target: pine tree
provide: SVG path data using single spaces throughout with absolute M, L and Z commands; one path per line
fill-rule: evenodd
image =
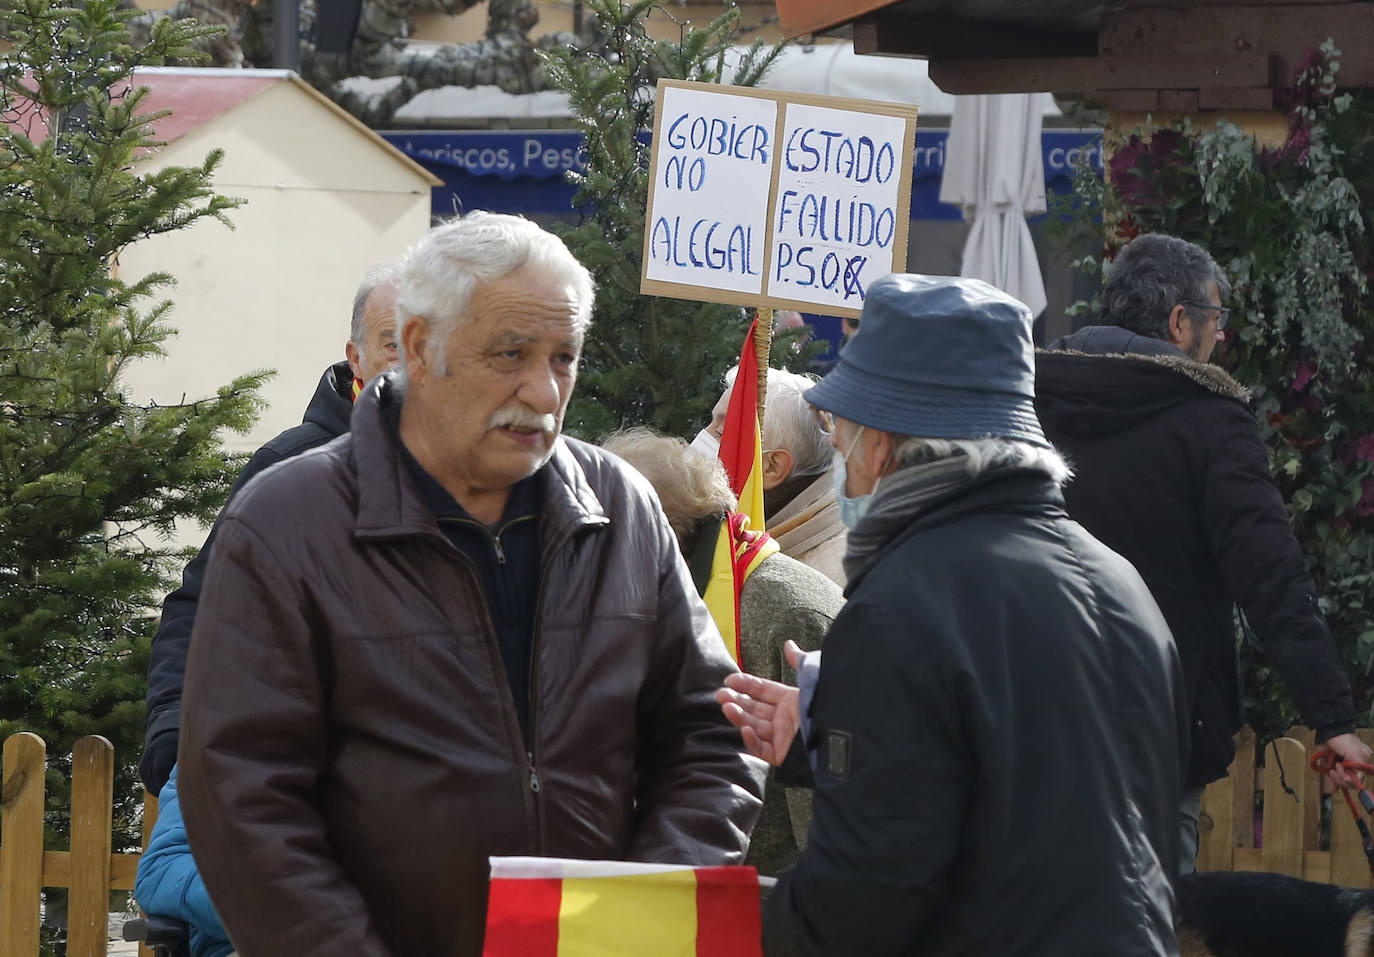
M 570 95 L 575 123 L 586 138 L 585 171 L 573 176 L 579 187 L 573 203 L 586 211 L 582 223 L 564 230 L 564 240 L 597 281 L 597 301 L 576 393 L 567 414 L 567 430 L 593 440 L 620 426 L 644 424 L 667 434 L 689 436 L 706 423 L 722 388 L 721 376 L 738 358 L 749 319 L 740 307 L 641 295 L 639 289 L 647 198 L 650 144 L 643 132 L 652 128 L 655 84 L 659 77 L 721 83 L 739 13 L 732 1 L 707 27 L 683 26 L 678 43 L 656 41 L 647 34 L 643 20 L 657 0 L 643 0 L 622 6 L 619 0 L 587 0 L 603 39 L 596 53 L 567 49 L 546 54 L 552 84 Z M 783 49 L 756 41 L 734 67 L 734 85 L 755 86 Z M 774 361 L 804 361 L 805 355 L 790 348 L 774 348 Z
M 163 354 L 170 303 L 150 298 L 173 280 L 165 274 L 120 278 L 118 255 L 130 243 L 211 217 L 222 220 L 236 202 L 215 194 L 208 183 L 220 156 L 213 152 L 199 168 L 138 169 L 136 152 L 154 143 L 133 68 L 194 55 L 189 46 L 209 30 L 188 21 L 160 20 L 145 47 L 132 47 L 116 0 L 90 0 L 68 9 L 47 0 L 0 0 L 0 35 L 12 45 L 0 58 L 0 556 L 0 740 L 20 730 L 38 733 L 49 746 L 50 825 L 61 832 L 68 798 L 63 782 L 73 740 L 91 732 L 109 737 L 117 750 L 116 823 L 128 832 L 134 818 L 135 768 L 142 741 L 145 672 L 158 601 L 184 557 L 166 541 L 174 522 L 190 517 L 209 521 L 220 506 L 238 465 L 218 440 L 224 430 L 246 431 L 257 415 L 260 375 L 239 377 L 206 399 L 173 406 L 139 405 L 121 387 L 123 373 L 134 361 Z

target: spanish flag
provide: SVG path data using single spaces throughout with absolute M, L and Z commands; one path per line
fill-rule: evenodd
M 727 409 L 720 440 L 719 455 L 739 504 L 738 510 L 748 517 L 750 526 L 759 533 L 765 530 L 762 475 L 761 433 L 758 405 L 760 371 L 755 342 L 758 318 L 752 324 L 746 337 Z
M 761 957 L 761 925 L 758 875 L 753 867 L 701 867 L 523 857 L 493 857 L 483 957 Z
M 738 511 L 729 515 L 721 525 L 709 580 L 702 596 L 737 666 L 742 666 L 739 627 L 739 597 L 747 577 L 766 558 L 780 548 L 765 532 L 763 499 L 761 429 L 758 410 L 760 368 L 755 345 L 756 318 L 745 339 L 722 430 L 719 455 L 739 504 Z

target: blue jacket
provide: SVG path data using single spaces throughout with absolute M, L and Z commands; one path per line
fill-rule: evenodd
M 177 795 L 177 771 L 175 765 L 159 796 L 159 814 L 147 848 L 139 861 L 135 887 L 136 899 L 145 912 L 185 920 L 191 927 L 190 944 L 193 957 L 222 957 L 233 949 L 201 878 L 191 853 Z

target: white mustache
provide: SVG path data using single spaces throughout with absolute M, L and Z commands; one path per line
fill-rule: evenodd
M 541 414 L 532 412 L 516 406 L 499 408 L 492 416 L 488 425 L 488 430 L 505 427 L 523 428 L 549 433 L 555 432 L 557 428 L 557 421 L 554 415 L 547 413 Z

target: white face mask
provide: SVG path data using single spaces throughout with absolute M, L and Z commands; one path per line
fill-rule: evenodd
M 832 472 L 841 521 L 850 530 L 854 529 L 867 511 L 872 501 L 876 488 L 865 494 L 851 497 L 846 494 L 847 472 L 847 460 L 857 446 L 865 427 L 860 426 L 847 451 L 843 452 L 838 448 L 834 450 Z
M 719 440 L 706 429 L 702 429 L 688 446 L 689 450 L 713 460 L 719 460 Z

